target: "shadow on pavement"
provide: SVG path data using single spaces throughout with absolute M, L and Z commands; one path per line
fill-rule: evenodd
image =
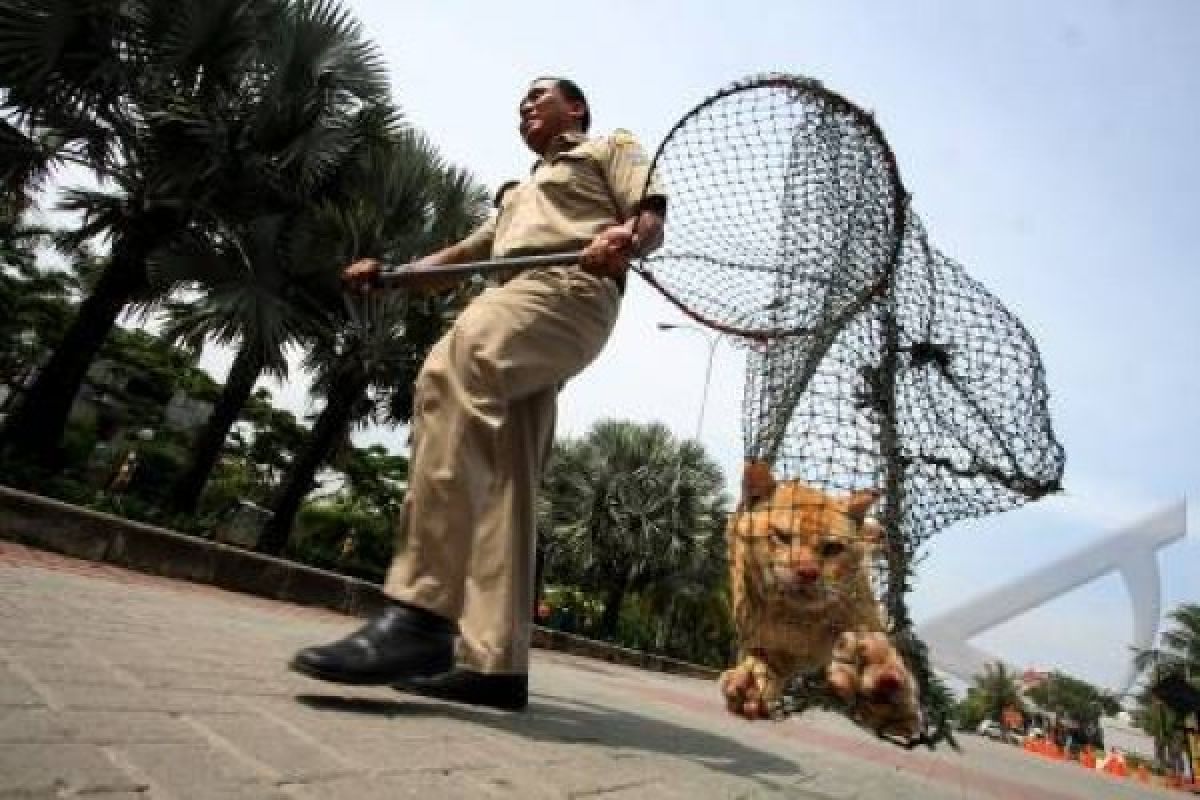
M 542 742 L 564 744 L 590 744 L 627 751 L 634 750 L 683 758 L 771 789 L 789 787 L 794 792 L 798 785 L 816 778 L 815 773 L 805 770 L 793 760 L 779 757 L 747 745 L 733 735 L 724 735 L 675 724 L 649 716 L 600 706 L 578 699 L 536 694 L 525 713 L 509 713 L 422 699 L 409 695 L 398 695 L 402 700 L 388 700 L 340 695 L 302 694 L 295 697 L 297 702 L 313 710 L 388 717 L 431 717 L 454 719 Z

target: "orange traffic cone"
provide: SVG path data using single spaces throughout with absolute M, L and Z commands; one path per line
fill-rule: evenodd
M 1128 777 L 1128 770 L 1123 757 L 1113 749 L 1106 761 L 1103 768 L 1104 772 L 1115 777 Z

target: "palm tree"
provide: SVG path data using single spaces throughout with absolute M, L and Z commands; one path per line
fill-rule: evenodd
M 423 354 L 432 343 L 432 336 L 415 333 L 418 326 L 409 324 L 410 319 L 420 314 L 404 298 L 378 297 L 363 301 L 349 300 L 372 320 L 369 328 L 346 327 L 340 335 L 319 337 L 313 341 L 305 365 L 315 372 L 314 393 L 324 398 L 324 407 L 313 424 L 312 433 L 291 463 L 270 501 L 272 516 L 263 529 L 258 548 L 262 553 L 281 554 L 286 546 L 296 516 L 306 496 L 316 485 L 316 473 L 348 439 L 352 427 L 375 419 L 392 420 L 407 419 L 393 414 L 393 406 L 402 405 L 406 410 L 411 404 L 411 386 Z M 390 393 L 406 399 L 389 403 Z M 436 308 L 431 301 L 425 308 Z
M 971 697 L 984 719 L 1001 720 L 1004 711 L 1009 708 L 1024 712 L 1025 704 L 1017 680 L 1017 674 L 1000 661 L 984 664 L 984 671 L 974 676 L 974 685 L 971 690 Z
M 34 193 L 41 187 L 49 171 L 50 156 L 43 148 L 42 144 L 7 121 L 0 119 L 0 214 L 6 217 L 15 216 L 32 206 Z
M 132 57 L 125 17 L 114 0 L 95 0 L 73 3 L 44 0 L 1 0 L 0 5 L 0 93 L 5 120 L 0 126 L 0 139 L 4 144 L 0 173 L 6 191 L 28 199 L 26 192 L 46 177 L 50 168 L 60 161 L 73 161 L 92 169 L 101 168 L 111 156 L 115 137 L 129 130 L 130 122 L 124 102 L 129 96 L 136 70 L 130 68 Z
M 111 242 L 111 258 L 23 402 L 0 433 L 0 443 L 29 458 L 51 452 L 62 433 L 69 410 L 88 367 L 122 311 L 132 300 L 154 297 L 143 264 L 152 249 L 205 216 L 201 208 L 215 190 L 218 162 L 187 146 L 186 123 L 201 108 L 215 106 L 228 111 L 227 97 L 234 86 L 256 83 L 246 79 L 259 33 L 279 11 L 279 2 L 230 0 L 91 0 L 77 4 L 47 0 L 0 0 L 0 86 L 4 91 L 4 109 L 17 124 L 7 138 L 23 142 L 22 157 L 3 166 L 11 184 L 22 175 L 36 180 L 50 164 L 66 161 L 87 166 L 100 182 L 109 182 L 120 191 L 114 196 L 81 191 L 68 196 L 66 208 L 86 212 L 79 239 L 105 234 Z
M 736 632 L 730 602 L 727 540 L 723 532 L 725 525 L 723 520 L 699 540 L 695 549 L 677 571 L 662 577 L 639 592 L 650 612 L 657 620 L 654 644 L 654 651 L 686 660 L 716 666 L 726 666 L 733 658 Z
M 107 61 L 66 83 L 64 90 L 88 110 L 87 163 L 117 192 L 77 191 L 68 195 L 65 205 L 86 215 L 80 237 L 106 235 L 112 243 L 112 262 L 81 307 L 77 319 L 2 437 L 11 448 L 33 454 L 60 435 L 70 403 L 98 346 L 129 302 L 155 300 L 177 284 L 169 269 L 152 274 L 147 268 L 153 254 L 209 240 L 218 250 L 240 239 L 242 222 L 289 211 L 319 193 L 362 139 L 356 120 L 388 100 L 386 77 L 375 48 L 363 40 L 360 28 L 334 0 L 184 0 L 92 0 L 78 14 L 11 14 L 16 19 L 68 19 L 64 24 L 27 24 L 29 34 L 18 38 L 34 51 L 51 29 L 71 58 L 75 27 L 107 32 L 98 47 L 111 55 Z M 46 115 L 36 79 L 59 68 L 56 60 L 33 76 L 14 67 L 6 74 L 0 61 L 0 83 L 23 82 L 9 93 L 10 104 L 31 119 Z M 69 5 L 48 0 L 0 0 L 16 8 Z M 94 73 L 106 79 L 95 92 L 81 92 L 97 82 Z
M 342 298 L 343 323 L 328 329 L 312 343 L 305 366 L 316 375 L 314 391 L 326 400 L 307 446 L 298 456 L 271 503 L 273 515 L 263 532 L 258 549 L 279 555 L 284 549 L 300 504 L 314 485 L 315 474 L 353 425 L 375 418 L 398 423 L 410 420 L 412 383 L 428 349 L 440 334 L 459 299 L 458 294 L 440 298 L 409 298 L 399 295 Z M 354 203 L 328 203 L 319 211 L 327 229 L 316 237 L 320 242 L 342 244 L 334 260 L 346 264 L 362 253 L 379 253 L 394 263 L 402 263 L 463 237 L 484 218 L 488 194 L 465 171 L 447 167 L 425 135 L 405 129 L 370 150 L 347 178 L 348 192 L 354 192 Z
M 1135 651 L 1134 662 L 1136 669 L 1148 676 L 1149 684 L 1137 695 L 1138 709 L 1134 714 L 1135 722 L 1155 738 L 1156 754 L 1162 762 L 1171 744 L 1172 736 L 1178 729 L 1182 714 L 1170 708 L 1154 694 L 1155 687 L 1164 679 L 1176 677 L 1200 690 L 1200 604 L 1184 603 L 1166 615 L 1173 624 L 1171 628 L 1160 635 L 1160 647 Z
M 175 333 L 182 339 L 204 338 L 239 347 L 224 394 L 197 440 L 193 459 L 177 483 L 168 507 L 179 513 L 192 512 L 227 434 L 256 379 L 265 372 L 281 377 L 286 374 L 285 348 L 303 340 L 311 355 L 308 366 L 319 373 L 318 387 L 334 388 L 325 418 L 314 431 L 314 441 L 297 460 L 296 475 L 277 498 L 278 517 L 272 520 L 263 541 L 264 550 L 280 552 L 300 501 L 311 487 L 311 479 L 357 411 L 361 417 L 361 398 L 383 370 L 391 370 L 390 379 L 408 385 L 421 356 L 441 327 L 419 336 L 418 314 L 407 313 L 404 330 L 409 343 L 396 340 L 397 327 L 385 324 L 360 336 L 344 325 L 346 307 L 337 277 L 341 266 L 368 252 L 412 258 L 416 253 L 459 237 L 480 221 L 484 193 L 465 172 L 444 167 L 429 141 L 416 132 L 395 129 L 396 115 L 385 107 L 363 108 L 354 126 L 359 135 L 357 146 L 310 201 L 287 216 L 275 215 L 263 221 L 216 253 L 202 241 L 188 252 L 177 249 L 163 257 L 164 269 L 181 278 L 187 270 L 205 283 L 203 303 L 177 306 Z M 385 321 L 393 305 L 380 303 L 373 318 Z M 400 362 L 408 363 L 408 372 L 393 372 Z M 336 351 L 341 362 L 326 360 Z
M 32 247 L 46 235 L 42 230 L 21 225 L 3 232 L 0 241 L 0 384 L 23 385 L 27 376 L 36 368 L 44 353 L 56 343 L 55 336 L 63 329 L 73 310 L 74 294 L 77 287 L 76 276 L 70 271 L 45 269 L 38 265 Z
M 1173 627 L 1160 635 L 1160 648 L 1136 651 L 1134 660 L 1135 666 L 1140 672 L 1153 672 L 1156 678 L 1171 674 L 1183 675 L 1188 680 L 1200 681 L 1200 604 L 1183 603 L 1167 615 L 1173 623 Z
M 610 639 L 615 635 L 621 606 L 628 593 L 651 587 L 687 571 L 699 552 L 710 552 L 716 537 L 722 537 L 725 505 L 722 474 L 696 441 L 677 442 L 662 424 L 641 425 L 618 420 L 598 422 L 583 439 L 563 445 L 545 481 L 551 522 L 546 526 L 565 558 L 573 562 L 587 584 L 604 594 L 604 606 L 597 633 Z
M 287 255 L 287 219 L 279 214 L 251 220 L 241 228 L 237 239 L 222 243 L 218 249 L 201 243 L 191 255 L 178 249 L 162 257 L 171 263 L 163 267 L 181 275 L 184 269 L 197 269 L 208 282 L 194 301 L 171 304 L 167 332 L 170 338 L 196 348 L 205 343 L 236 347 L 236 355 L 222 390 L 207 420 L 195 437 L 188 464 L 175 483 L 166 506 L 176 513 L 192 513 L 229 434 L 262 374 L 285 378 L 288 372 L 286 350 L 292 344 L 314 338 L 321 323 L 322 307 L 290 273 Z
M 164 249 L 151 262 L 164 284 L 197 281 L 205 299 L 198 305 L 175 305 L 174 330 L 184 339 L 205 339 L 238 348 L 224 393 L 197 438 L 192 459 L 170 494 L 169 509 L 178 513 L 193 512 L 230 429 L 260 375 L 286 376 L 286 348 L 303 341 L 312 342 L 331 321 L 320 294 L 336 284 L 336 272 L 342 263 L 314 251 L 312 228 L 320 206 L 354 201 L 347 191 L 346 173 L 396 127 L 398 115 L 386 102 L 386 78 L 373 48 L 362 41 L 359 26 L 331 2 L 295 3 L 294 12 L 283 16 L 281 36 L 262 49 L 269 67 L 246 109 L 244 143 L 230 155 L 246 165 L 242 171 L 229 177 L 238 199 L 230 196 L 229 212 L 243 210 L 213 231 Z M 226 124 L 212 120 L 206 129 L 221 134 Z

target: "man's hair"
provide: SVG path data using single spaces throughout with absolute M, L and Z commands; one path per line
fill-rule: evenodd
M 590 129 L 591 120 L 590 109 L 585 95 L 580 87 L 573 81 L 567 78 L 552 76 L 548 76 L 537 79 L 553 81 L 556 87 L 569 102 L 583 104 L 584 112 L 580 120 L 582 131 L 586 133 Z

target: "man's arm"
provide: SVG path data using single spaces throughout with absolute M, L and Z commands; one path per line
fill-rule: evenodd
M 427 255 L 408 266 L 415 276 L 422 268 L 463 263 L 482 258 L 481 251 L 490 250 L 494 222 L 490 221 L 465 239 Z M 382 262 L 373 258 L 365 258 L 355 262 L 344 269 L 342 275 L 343 281 L 353 290 L 365 292 L 375 287 L 378 276 L 382 268 Z M 417 278 L 406 280 L 405 289 L 435 293 L 445 291 L 454 287 L 465 280 L 464 276 L 452 277 L 441 276 L 422 279 Z
M 587 271 L 620 281 L 627 270 L 631 258 L 644 256 L 661 246 L 668 200 L 650 173 L 651 162 L 646 153 L 630 133 L 619 130 L 606 140 L 605 175 L 618 217 L 628 217 L 624 222 L 601 231 L 585 249 L 581 258 L 581 267 Z

